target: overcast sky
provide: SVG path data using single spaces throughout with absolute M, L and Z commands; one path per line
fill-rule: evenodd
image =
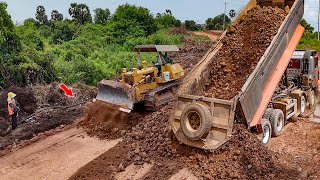
M 8 5 L 8 10 L 11 15 L 14 22 L 19 23 L 23 22 L 26 18 L 35 17 L 35 13 L 37 5 L 43 5 L 46 9 L 49 18 L 52 10 L 57 10 L 61 13 L 66 17 L 68 17 L 68 10 L 70 3 L 74 2 L 81 3 L 86 3 L 90 7 L 91 11 L 97 8 L 109 8 L 113 13 L 118 5 L 126 3 L 138 5 L 148 8 L 154 14 L 163 12 L 167 9 L 171 10 L 174 16 L 183 21 L 190 19 L 194 20 L 198 23 L 204 23 L 208 17 L 213 17 L 224 12 L 224 4 L 225 0 L 4 0 Z M 317 18 L 318 0 L 305 0 L 305 17 L 309 23 L 317 29 Z M 227 12 L 232 9 L 234 9 L 238 12 L 249 0 L 226 0 L 227 4 Z

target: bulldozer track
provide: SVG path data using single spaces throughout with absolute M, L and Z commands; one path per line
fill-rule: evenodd
M 155 110 L 162 105 L 163 105 L 174 100 L 174 96 L 172 93 L 172 96 L 168 95 L 161 95 L 159 94 L 165 91 L 169 91 L 173 89 L 172 88 L 181 84 L 183 82 L 179 81 L 176 81 L 159 87 L 148 92 L 145 96 L 145 106 L 147 110 L 155 111 L 153 110 Z

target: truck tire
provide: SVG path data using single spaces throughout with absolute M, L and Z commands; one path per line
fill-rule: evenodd
M 271 138 L 272 130 L 271 124 L 269 120 L 265 119 L 262 119 L 261 126 L 263 131 L 263 135 L 261 141 L 262 145 L 266 146 Z
M 273 109 L 274 108 L 268 108 L 264 111 L 266 112 L 264 113 L 262 118 L 267 119 L 269 119 L 272 113 Z
M 270 117 L 269 120 L 271 124 L 272 130 L 272 136 L 276 137 L 281 135 L 281 133 L 282 133 L 285 121 L 284 120 L 284 115 L 282 111 L 283 110 L 278 109 L 274 109 L 272 112 Z
M 211 128 L 212 124 L 212 117 L 208 106 L 201 104 L 197 103 L 194 103 L 187 105 L 182 112 L 180 120 L 180 124 L 182 131 L 186 137 L 190 140 L 198 140 L 203 137 L 206 133 L 208 133 Z
M 316 105 L 316 98 L 315 93 L 312 89 L 308 95 L 308 108 L 312 110 L 314 110 Z
M 306 111 L 307 103 L 306 98 L 303 94 L 301 97 L 300 104 L 300 112 L 299 116 L 304 116 Z

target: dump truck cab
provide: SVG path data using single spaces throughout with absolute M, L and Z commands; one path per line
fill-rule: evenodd
M 306 88 L 313 87 L 317 87 L 318 82 L 319 78 L 318 71 L 318 59 L 317 52 L 314 50 L 296 50 L 293 55 L 290 61 L 287 69 L 288 79 L 290 81 L 294 82 L 296 86 L 304 87 Z

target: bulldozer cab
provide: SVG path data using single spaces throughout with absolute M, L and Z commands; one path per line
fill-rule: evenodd
M 168 51 L 169 52 L 178 52 L 180 51 L 178 47 L 175 45 L 137 45 L 133 50 L 133 51 L 138 53 L 138 66 L 141 67 L 141 58 L 140 53 L 143 52 L 158 52 L 157 59 L 154 63 L 155 66 L 161 66 L 168 63 L 171 64 L 174 62 L 167 56 Z M 161 72 L 161 69 L 158 71 Z

